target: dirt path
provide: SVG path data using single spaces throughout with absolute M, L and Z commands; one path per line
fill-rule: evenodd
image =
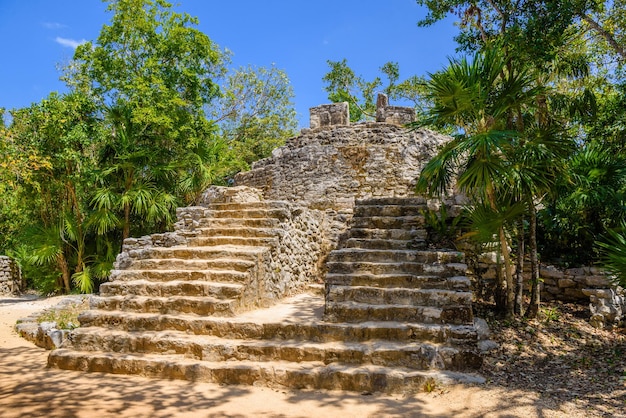
M 322 391 L 296 391 L 247 386 L 229 386 L 181 381 L 154 380 L 132 376 L 72 372 L 46 368 L 47 351 L 39 348 L 17 336 L 12 327 L 18 319 L 57 304 L 60 298 L 34 300 L 5 298 L 0 300 L 0 417 L 13 417 L 233 417 L 409 417 L 587 417 L 590 411 L 578 411 L 575 405 L 560 404 L 557 408 L 537 393 L 520 390 L 510 391 L 496 387 L 449 386 L 427 393 L 394 396 Z

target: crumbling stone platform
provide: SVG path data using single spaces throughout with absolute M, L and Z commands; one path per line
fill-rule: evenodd
M 411 120 L 409 109 L 390 107 L 385 99 L 379 99 L 378 122 L 350 125 L 347 105 L 328 105 L 311 111 L 312 127 L 236 178 L 236 187 L 208 189 L 197 206 L 178 209 L 174 231 L 126 240 L 109 280 L 91 300 L 91 309 L 80 316 L 81 327 L 72 332 L 63 347 L 50 353 L 49 366 L 65 369 L 117 373 L 233 384 L 259 384 L 288 387 L 393 392 L 415 391 L 429 378 L 477 370 L 482 363 L 481 334 L 472 314 L 470 285 L 463 253 L 430 247 L 424 225 L 424 211 L 442 204 L 454 205 L 458 202 L 432 202 L 414 194 L 415 179 L 426 162 L 448 138 L 428 131 L 410 131 L 400 125 Z M 311 286 L 323 289 L 323 296 L 309 294 Z

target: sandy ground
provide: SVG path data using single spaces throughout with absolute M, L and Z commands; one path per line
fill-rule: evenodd
M 72 372 L 46 368 L 47 351 L 39 348 L 18 336 L 12 328 L 17 320 L 57 304 L 61 298 L 36 299 L 30 298 L 0 298 L 0 417 L 260 417 L 521 417 L 586 417 L 590 411 L 580 411 L 573 405 L 562 404 L 556 405 L 535 392 L 518 390 L 512 391 L 497 387 L 455 386 L 438 387 L 434 392 L 406 395 L 365 394 L 323 391 L 297 391 L 248 386 L 230 386 L 182 381 L 155 380 L 132 376 Z

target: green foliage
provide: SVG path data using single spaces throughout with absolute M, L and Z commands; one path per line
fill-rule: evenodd
M 11 111 L 12 122 L 7 128 L 0 113 L 0 190 L 6 202 L 0 208 L 0 251 L 14 254 L 19 259 L 28 282 L 45 293 L 78 291 L 91 292 L 107 277 L 124 238 L 165 230 L 173 223 L 175 207 L 195 202 L 208 185 L 225 181 L 237 169 L 267 155 L 293 133 L 295 126 L 291 87 L 285 74 L 275 69 L 241 69 L 227 76 L 228 54 L 220 50 L 207 36 L 196 29 L 197 20 L 185 14 L 175 13 L 170 4 L 162 0 L 112 0 L 107 3 L 112 16 L 110 24 L 104 26 L 97 40 L 79 46 L 63 77 L 71 91 L 65 95 L 52 94 L 41 102 L 26 108 Z M 221 80 L 228 80 L 220 93 Z
M 80 303 L 73 303 L 66 307 L 59 309 L 51 309 L 46 311 L 37 317 L 37 323 L 48 322 L 55 322 L 58 329 L 64 329 L 71 330 L 81 326 L 78 317 L 81 313 L 89 309 L 89 303 L 87 298 Z
M 616 284 L 626 288 L 626 221 L 622 221 L 618 228 L 614 229 L 609 229 L 605 235 L 600 238 L 596 243 L 599 248 L 601 255 L 601 265 L 616 277 Z
M 63 285 L 61 281 L 57 266 L 53 265 L 38 265 L 32 258 L 32 249 L 24 243 L 7 251 L 7 255 L 16 260 L 20 267 L 23 279 L 28 288 L 36 289 L 41 295 L 51 295 L 63 291 Z
M 72 270 L 79 271 L 84 262 L 86 244 L 89 233 L 86 225 L 89 214 L 87 202 L 82 197 L 88 193 L 94 181 L 94 146 L 100 134 L 94 103 L 83 95 L 74 93 L 62 96 L 53 93 L 40 103 L 32 105 L 28 108 L 12 111 L 12 122 L 9 129 L 12 149 L 9 154 L 18 173 L 25 173 L 10 185 L 13 195 L 31 216 L 23 225 L 24 236 L 18 240 L 32 251 L 31 256 L 23 261 L 42 266 L 54 266 L 60 270 L 62 288 L 67 292 L 71 291 L 70 276 Z
M 448 211 L 445 204 L 442 204 L 438 211 L 430 210 L 421 211 L 424 218 L 425 225 L 428 236 L 428 243 L 437 248 L 457 249 L 457 242 L 461 236 L 463 231 L 467 226 L 467 220 L 465 212 L 453 217 L 448 216 Z
M 440 384 L 433 378 L 427 378 L 424 382 L 422 386 L 423 391 L 427 393 L 431 393 L 439 389 L 440 388 Z
M 222 86 L 223 93 L 212 110 L 212 118 L 220 127 L 222 136 L 237 161 L 236 165 L 240 168 L 248 168 L 252 162 L 269 156 L 273 149 L 284 144 L 285 140 L 295 135 L 297 126 L 292 99 L 294 94 L 286 74 L 279 69 L 246 67 L 230 72 Z
M 328 93 L 328 98 L 333 102 L 348 102 L 351 122 L 375 119 L 376 109 L 376 93 L 381 92 L 387 94 L 390 99 L 407 102 L 415 107 L 419 119 L 429 105 L 424 98 L 425 91 L 423 78 L 418 76 L 412 76 L 400 82 L 400 72 L 399 65 L 395 62 L 387 62 L 379 69 L 382 74 L 369 81 L 361 76 L 356 75 L 348 65 L 347 60 L 337 61 L 327 61 L 330 71 L 322 78 L 326 85 L 325 89 Z M 387 83 L 382 83 L 384 78 Z
M 554 197 L 547 202 L 545 208 L 539 212 L 540 226 L 540 246 L 544 259 L 559 261 L 566 264 L 585 265 L 598 260 L 598 253 L 594 243 L 609 230 L 615 228 L 626 219 L 626 158 L 623 153 L 615 153 L 603 143 L 593 142 L 582 147 L 568 162 L 567 171 L 568 175 L 560 178 Z
M 562 37 L 571 23 L 575 21 L 578 14 L 586 10 L 588 2 L 575 0 L 541 1 L 501 1 L 495 2 L 487 0 L 472 1 L 462 0 L 417 0 L 417 3 L 427 7 L 429 12 L 425 18 L 417 23 L 421 26 L 429 26 L 450 15 L 457 15 L 460 31 L 456 38 L 460 50 L 471 51 L 482 49 L 488 44 L 498 43 L 500 47 L 510 49 L 511 53 L 533 58 L 538 61 L 550 61 L 556 48 L 562 44 Z
M 556 305 L 552 307 L 548 307 L 544 308 L 541 309 L 540 317 L 543 322 L 548 323 L 555 321 L 558 321 L 561 316 L 561 313 Z
M 222 66 L 223 56 L 215 44 L 204 34 L 193 27 L 198 21 L 188 15 L 173 12 L 170 4 L 163 0 L 111 0 L 107 9 L 113 14 L 110 25 L 104 25 L 94 46 L 90 41 L 77 47 L 67 78 L 70 83 L 93 94 L 107 104 L 127 103 L 133 109 L 133 117 L 139 125 L 153 125 L 163 128 L 178 128 L 177 133 L 183 134 L 187 133 L 181 125 L 191 122 L 202 108 L 218 95 L 218 87 L 212 79 L 224 70 Z

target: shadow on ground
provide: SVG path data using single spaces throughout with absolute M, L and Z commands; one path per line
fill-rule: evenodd
M 283 389 L 257 388 L 245 386 L 221 386 L 197 382 L 154 380 L 134 376 L 87 373 L 49 369 L 45 366 L 48 351 L 32 347 L 18 347 L 0 350 L 0 409 L 2 417 L 44 416 L 53 418 L 106 417 L 227 417 L 299 417 L 306 418 L 328 416 L 352 417 L 359 416 L 396 416 L 419 417 L 484 416 L 485 412 L 494 411 L 498 417 L 519 416 L 519 408 L 530 408 L 539 418 L 550 409 L 541 399 L 522 392 L 507 392 L 493 398 L 493 405 L 480 414 L 468 408 L 482 396 L 480 387 L 462 390 L 464 398 L 459 398 L 455 392 L 441 393 L 439 388 L 434 392 L 415 395 L 389 395 L 305 390 L 299 391 Z

